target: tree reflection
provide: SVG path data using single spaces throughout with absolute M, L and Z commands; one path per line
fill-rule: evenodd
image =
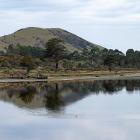
M 104 80 L 106 81 L 89 81 L 69 82 L 50 83 L 34 84 L 19 84 L 15 85 L 15 84 L 8 85 L 6 84 L 0 85 L 0 100 L 1 100 L 15 104 L 20 107 L 31 108 L 29 109 L 42 108 L 47 108 L 45 109 L 57 112 L 55 111 L 61 111 L 65 108 L 64 107 L 68 105 L 76 102 L 79 101 L 87 96 L 96 94 L 97 95 L 102 94 L 106 94 L 110 95 L 117 94 L 122 90 L 124 89 L 130 93 L 134 93 L 135 90 L 140 90 L 140 80 L 108 80 L 110 81 Z
M 44 98 L 45 96 L 45 107 L 49 110 L 57 111 L 61 110 L 61 107 L 64 106 L 63 100 L 62 102 L 59 92 L 60 94 L 59 88 L 59 84 L 57 83 L 53 86 L 56 88 L 52 88 L 52 90 L 48 92 L 46 90 L 47 94 L 45 94 Z
M 26 90 L 21 90 L 19 95 L 18 98 L 20 98 L 23 102 L 27 104 L 32 102 L 33 99 L 35 94 L 36 94 L 36 88 L 33 86 L 28 86 L 24 89 Z

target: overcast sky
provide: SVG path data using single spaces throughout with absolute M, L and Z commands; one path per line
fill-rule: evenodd
M 104 46 L 108 48 L 116 48 L 121 50 L 125 52 L 127 48 L 132 48 L 140 50 L 140 0 L 0 0 L 0 36 L 11 33 L 21 28 L 30 27 L 34 26 L 35 27 L 42 27 L 47 28 L 56 27 L 65 29 L 78 35 L 90 41 Z

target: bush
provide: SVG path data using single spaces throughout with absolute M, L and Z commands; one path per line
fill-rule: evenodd
M 34 68 L 35 68 L 36 64 L 35 60 L 31 57 L 30 56 L 26 56 L 22 58 L 20 64 L 21 66 L 27 68 L 27 70 L 28 72 Z

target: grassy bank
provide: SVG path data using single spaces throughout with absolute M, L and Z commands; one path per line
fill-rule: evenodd
M 111 71 L 107 70 L 83 70 L 67 71 L 49 71 L 44 69 L 42 70 L 31 70 L 31 71 L 27 73 L 28 72 L 24 69 L 1 69 L 0 72 L 0 79 L 8 79 L 6 78 L 15 79 L 43 79 L 50 78 L 48 79 L 63 77 L 74 77 L 91 76 L 98 77 L 103 76 L 116 75 L 120 75 L 120 76 L 132 74 L 140 73 L 140 70 L 136 69 L 116 69 Z

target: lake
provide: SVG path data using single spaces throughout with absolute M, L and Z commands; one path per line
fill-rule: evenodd
M 140 80 L 110 80 L 108 81 L 86 81 L 51 83 L 42 83 L 10 84 L 0 84 L 0 140 L 68 140 L 139 140 L 140 136 L 139 129 L 140 131 Z

